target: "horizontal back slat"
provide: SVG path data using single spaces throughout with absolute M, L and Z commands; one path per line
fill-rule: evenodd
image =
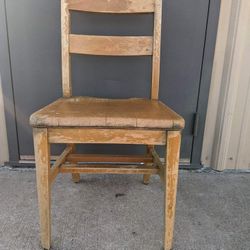
M 112 13 L 150 13 L 155 11 L 154 6 L 155 0 L 68 0 L 68 9 L 73 10 L 91 12 Z
M 69 45 L 70 45 L 69 49 L 71 53 L 92 55 L 123 56 L 135 56 L 152 55 L 153 47 L 153 37 L 149 36 L 104 36 L 84 35 L 80 35 L 70 34 Z

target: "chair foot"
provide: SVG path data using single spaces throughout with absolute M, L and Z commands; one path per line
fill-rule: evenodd
M 170 247 L 168 247 L 164 248 L 163 246 L 162 250 L 173 250 L 173 247 L 168 248 Z
M 148 185 L 150 181 L 150 175 L 146 174 L 144 175 L 143 176 L 143 183 L 144 185 Z
M 72 176 L 72 181 L 75 183 L 79 183 L 80 181 L 80 174 L 76 173 L 73 173 Z

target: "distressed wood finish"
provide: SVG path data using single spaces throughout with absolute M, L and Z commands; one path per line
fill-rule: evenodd
M 154 0 L 144 0 L 140 1 L 136 0 L 68 0 L 69 5 L 69 9 L 72 10 L 91 12 L 110 13 L 147 13 L 154 12 Z
M 72 173 L 72 181 L 75 183 L 79 183 L 80 181 L 80 173 Z M 73 144 L 73 148 L 72 153 L 75 153 L 76 148 L 75 144 Z M 68 162 L 68 158 L 67 156 L 67 160 Z
M 50 171 L 51 172 L 50 177 L 50 183 L 52 184 L 54 180 L 58 174 L 59 172 L 59 167 L 66 161 L 67 157 L 72 151 L 74 146 L 69 144 L 65 149 L 63 152 L 57 159 L 53 165 Z
M 161 130 L 145 130 L 123 129 L 112 129 L 90 128 L 49 128 L 49 143 L 87 143 L 92 144 L 90 143 L 113 144 L 137 144 L 159 145 L 165 145 L 166 137 L 166 132 Z
M 153 50 L 153 54 L 152 73 L 152 78 L 151 97 L 153 99 L 158 99 L 159 93 L 160 72 L 160 66 L 161 46 L 161 37 L 162 9 L 162 0 L 155 0 L 155 6 L 154 25 L 154 35 Z
M 39 214 L 40 218 L 40 225 L 41 243 L 43 248 L 48 249 L 50 248 L 51 236 L 51 197 L 50 174 L 50 146 L 49 148 L 47 129 L 34 128 L 33 130 L 34 144 L 36 164 L 37 191 L 38 193 Z
M 59 173 L 59 166 L 54 166 L 51 168 L 50 175 L 50 184 L 54 184 L 53 183 Z
M 62 53 L 61 51 L 62 65 L 62 80 L 63 96 L 66 97 L 70 97 L 72 94 L 71 73 L 71 62 L 69 50 L 69 43 L 70 23 L 70 15 L 68 7 L 68 4 L 66 0 L 61 0 L 61 47 Z
M 181 135 L 179 131 L 169 131 L 167 134 L 166 157 L 166 162 L 165 173 L 164 177 L 165 183 L 164 187 L 165 193 L 165 231 L 164 240 L 165 238 L 164 249 L 167 250 L 171 250 L 173 243 L 173 237 L 175 217 L 176 198 L 177 190 L 178 171 L 179 165 L 179 157 L 180 151 Z
M 62 98 L 49 105 L 32 115 L 29 122 L 34 126 L 57 127 L 108 127 L 115 128 L 119 127 L 124 128 L 143 128 L 150 129 L 148 128 L 157 129 L 182 129 L 184 126 L 184 120 L 172 110 L 161 102 L 156 100 L 150 100 L 138 98 L 124 99 L 107 99 L 84 97 L 74 97 L 70 98 Z
M 63 173 L 80 173 L 91 174 L 95 173 L 102 174 L 158 174 L 160 170 L 152 166 L 142 165 L 113 165 L 101 164 L 95 165 L 91 164 L 91 165 L 84 164 L 78 165 L 80 164 L 65 164 L 60 167 L 60 172 Z
M 91 162 L 98 163 L 96 162 L 105 163 L 152 163 L 153 161 L 151 156 L 135 155 L 113 155 L 95 154 L 71 154 L 67 157 L 67 161 L 68 161 L 72 163 L 86 162 L 91 163 Z
M 91 55 L 116 56 L 141 56 L 152 55 L 152 47 L 153 49 L 152 42 L 153 40 L 151 36 L 104 36 L 86 35 L 82 35 L 70 34 L 70 53 L 82 54 Z
M 62 56 L 63 92 L 65 97 L 71 96 L 72 92 L 70 70 L 70 55 L 69 51 L 72 53 L 76 53 L 94 55 L 153 55 L 152 72 L 152 76 L 151 99 L 158 99 L 160 74 L 161 29 L 162 15 L 162 0 L 145 0 L 141 1 L 133 0 L 94 0 L 96 1 L 88 0 L 62 0 L 62 5 L 61 9 L 62 17 Z M 154 12 L 154 30 L 153 43 L 151 37 L 144 38 L 144 39 L 123 37 L 123 38 L 112 37 L 106 38 L 99 36 L 70 35 L 70 15 L 69 10 L 74 10 L 110 13 L 133 13 L 140 12 L 144 13 L 149 12 Z M 131 41 L 132 38 L 135 41 Z
M 164 175 L 165 171 L 165 167 L 159 156 L 155 150 L 152 150 L 152 152 L 153 160 L 155 164 L 159 169 L 159 175 L 163 184 L 165 185 Z
M 163 169 L 164 169 L 164 167 L 163 163 L 160 158 L 156 151 L 154 150 L 153 149 L 151 153 L 152 153 L 153 160 L 156 165 Z
M 79 182 L 81 173 L 90 174 L 94 173 L 111 174 L 142 174 L 145 185 L 149 183 L 150 175 L 156 174 L 160 176 L 164 186 L 165 210 L 164 250 L 172 250 L 178 172 L 179 156 L 181 137 L 180 132 L 184 127 L 184 119 L 158 100 L 160 71 L 161 24 L 162 12 L 162 0 L 61 0 L 62 61 L 62 77 L 63 97 L 33 114 L 30 118 L 30 123 L 34 129 L 34 139 L 38 197 L 42 248 L 50 249 L 51 235 L 51 217 L 50 213 L 51 201 L 51 185 L 59 173 L 71 173 L 74 182 Z M 92 55 L 127 56 L 133 56 L 152 55 L 152 77 L 151 100 L 141 99 L 107 99 L 84 97 L 72 97 L 70 53 L 76 53 Z M 154 12 L 154 36 L 139 36 L 135 37 L 121 36 L 112 36 L 76 35 L 70 33 L 70 10 L 109 13 L 145 13 Z M 126 155 L 81 155 L 75 153 L 75 143 L 98 144 L 142 144 L 147 145 L 147 154 L 130 156 Z M 54 143 L 64 143 L 69 145 L 57 159 L 50 169 L 50 145 Z M 162 163 L 154 148 L 155 145 L 166 145 L 166 163 Z
M 152 145 L 147 145 L 147 155 L 151 158 L 152 158 L 151 151 L 153 150 L 154 146 Z M 143 183 L 146 185 L 148 185 L 150 180 L 150 175 L 143 175 Z

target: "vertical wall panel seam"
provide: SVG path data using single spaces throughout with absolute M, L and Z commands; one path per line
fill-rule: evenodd
M 9 59 L 9 63 L 10 71 L 11 83 L 10 81 L 12 91 L 13 101 L 14 111 L 15 123 L 15 128 L 17 139 L 17 147 L 19 158 L 20 158 L 19 138 L 18 134 L 17 123 L 16 107 L 15 102 L 15 93 L 13 83 L 13 75 L 12 68 L 11 55 L 10 50 L 9 33 L 8 24 L 7 11 L 7 7 L 6 0 L 4 0 L 4 9 L 6 30 L 7 40 L 8 51 Z M 10 152 L 10 149 L 9 150 Z

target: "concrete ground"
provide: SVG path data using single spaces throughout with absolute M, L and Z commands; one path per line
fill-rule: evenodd
M 58 177 L 53 187 L 52 206 L 53 223 L 52 232 L 52 249 L 65 250 L 162 250 L 163 216 L 163 191 L 158 177 L 153 177 L 149 186 L 141 185 L 141 176 L 94 175 L 82 176 L 80 184 L 72 183 L 68 174 Z M 250 250 L 250 174 L 244 174 L 216 173 L 212 172 L 204 173 L 181 171 L 179 183 L 174 246 L 174 250 Z M 2 170 L 0 172 L 0 250 L 35 250 L 40 249 L 35 174 L 34 170 L 24 171 Z

